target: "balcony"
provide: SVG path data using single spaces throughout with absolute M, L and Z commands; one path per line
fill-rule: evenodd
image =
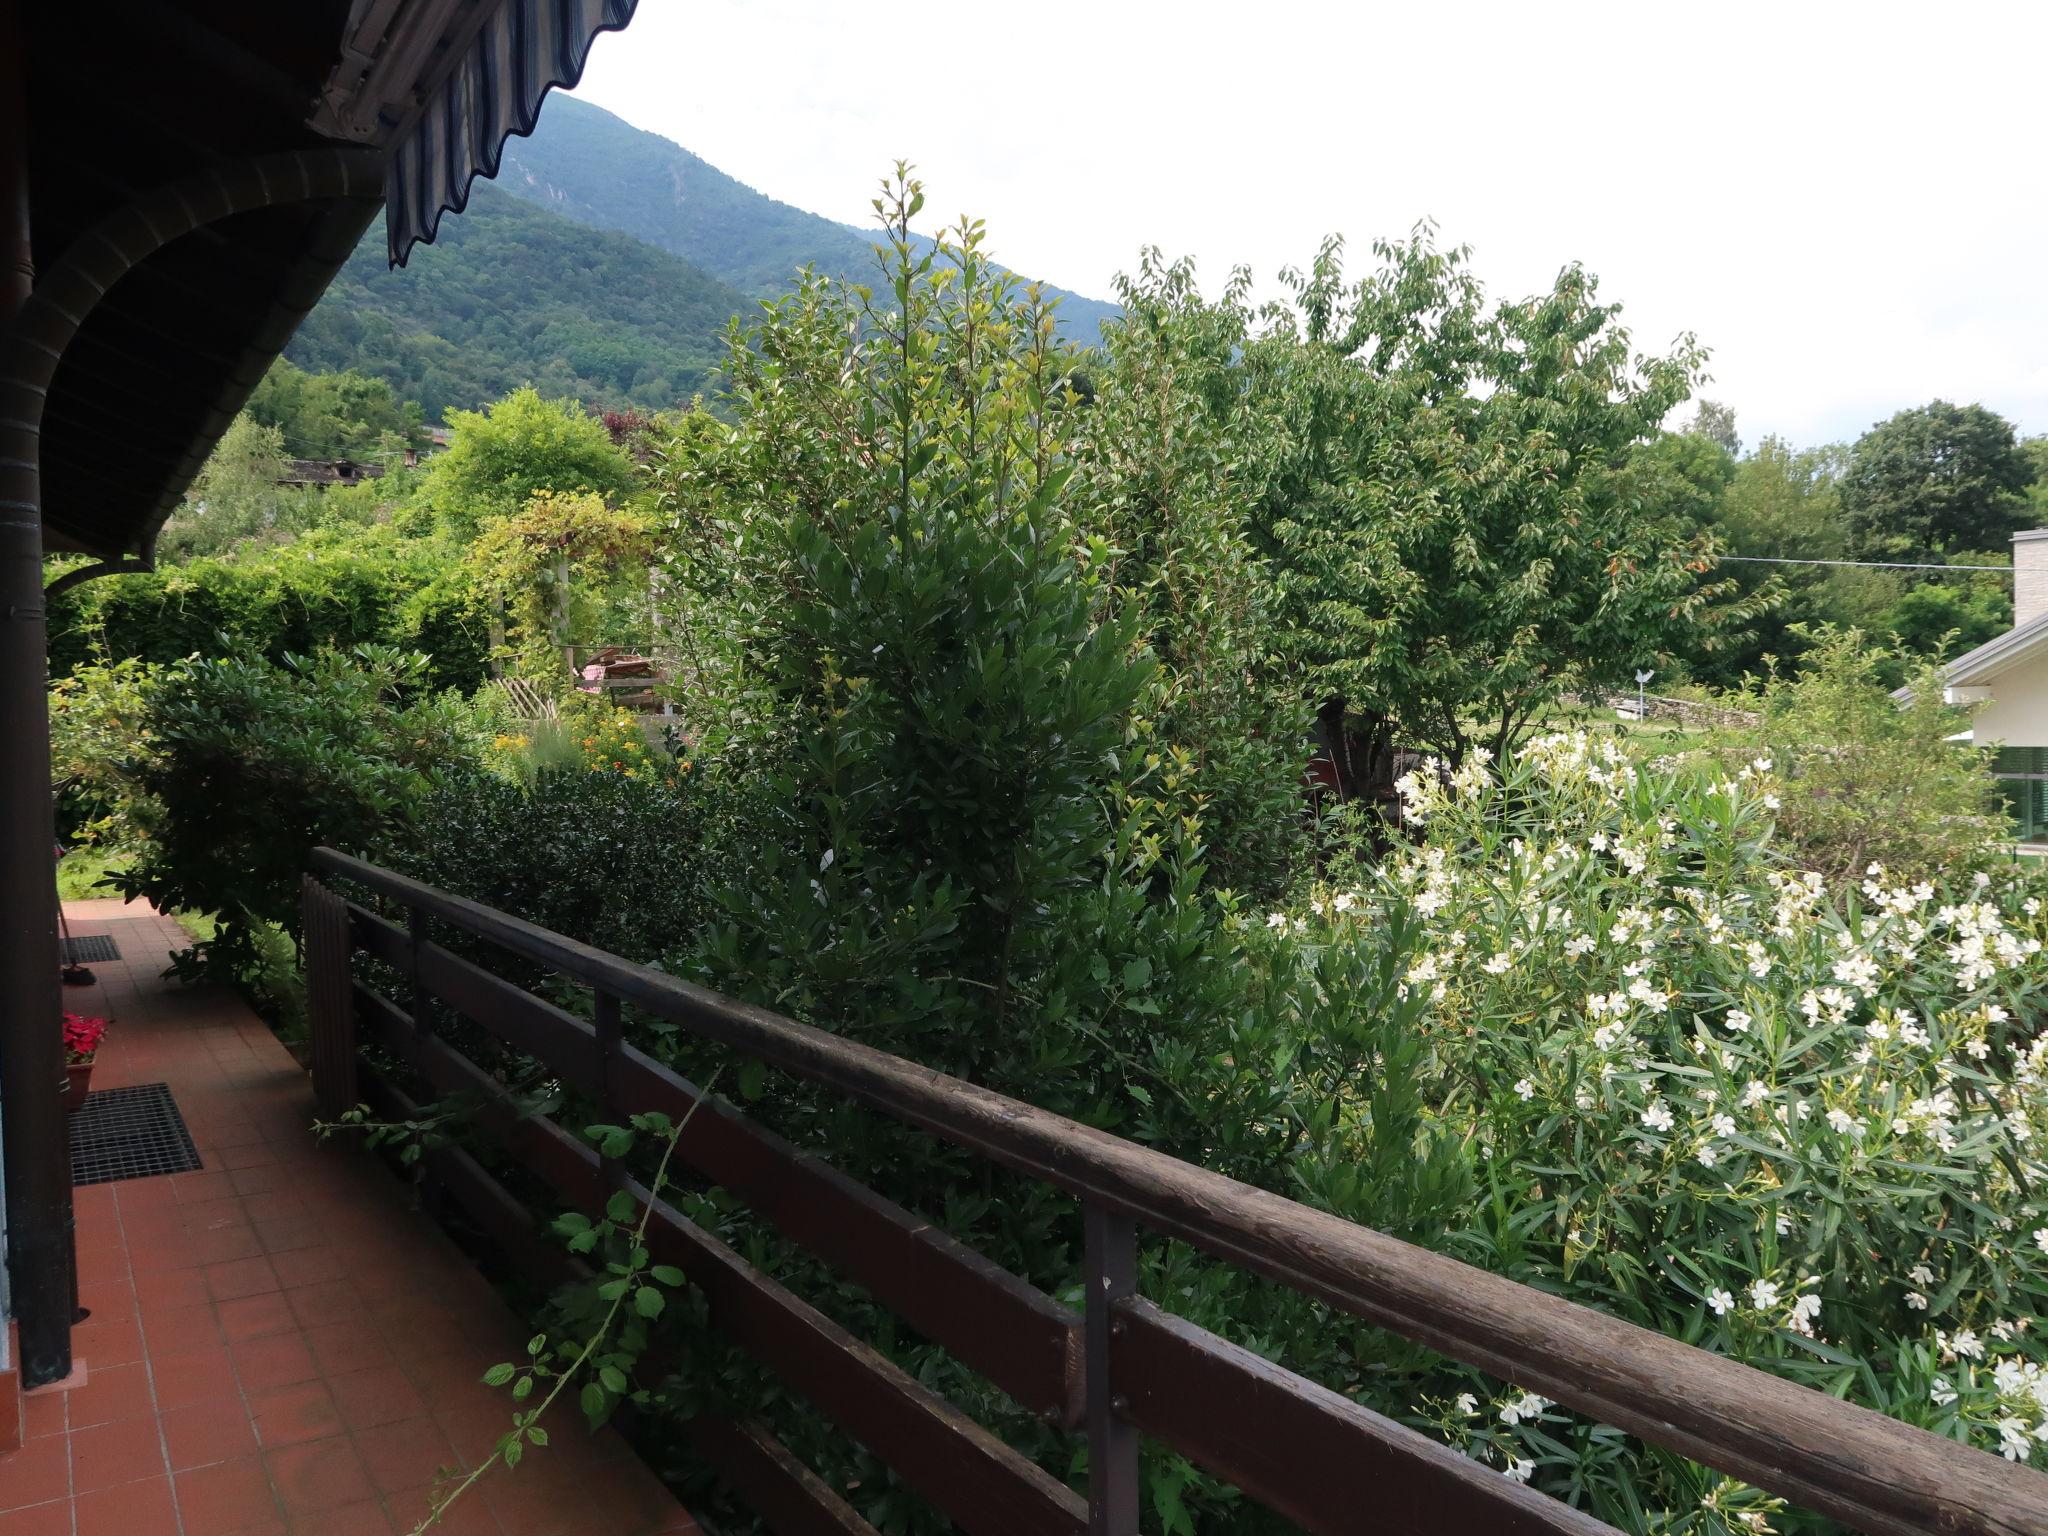
M 510 1404 L 478 1379 L 495 1362 L 521 1352 L 527 1335 L 474 1266 L 408 1199 L 406 1188 L 353 1146 L 317 1143 L 308 1077 L 263 1023 L 231 994 L 161 980 L 166 953 L 190 941 L 170 920 L 110 901 L 69 904 L 73 930 L 111 935 L 121 959 L 96 963 L 91 1006 L 116 1020 L 95 1068 L 94 1089 L 167 1083 L 204 1166 L 192 1171 L 81 1186 L 76 1197 L 80 1300 L 92 1316 L 75 1329 L 73 1376 L 22 1397 L 22 1447 L 0 1458 L 0 1536 L 177 1536 L 408 1532 L 427 1515 L 436 1484 L 487 1455 L 510 1424 Z M 557 1433 L 547 1454 L 480 1482 L 437 1529 L 509 1536 L 677 1536 L 697 1528 L 615 1433 L 584 1434 L 571 1407 L 550 1419 Z

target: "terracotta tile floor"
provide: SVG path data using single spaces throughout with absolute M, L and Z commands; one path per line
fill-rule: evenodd
M 201 1152 L 203 1171 L 91 1186 L 76 1191 L 81 1300 L 93 1315 L 73 1332 L 85 1382 L 26 1396 L 24 1448 L 0 1459 L 0 1536 L 258 1536 L 410 1532 L 422 1516 L 442 1468 L 475 1465 L 509 1423 L 508 1400 L 477 1380 L 491 1364 L 523 1352 L 524 1331 L 456 1248 L 404 1202 L 401 1185 L 359 1149 L 314 1143 L 309 1081 L 264 1025 L 231 993 L 161 981 L 165 953 L 186 941 L 175 925 L 141 907 L 90 901 L 66 904 L 74 933 L 111 933 L 123 958 L 93 965 L 97 986 L 66 991 L 68 1006 L 113 1017 L 93 1088 L 166 1081 Z M 494 1468 L 436 1529 L 456 1536 L 654 1536 L 697 1528 L 615 1434 L 588 1435 L 567 1404 L 551 1421 L 552 1443 L 511 1472 Z

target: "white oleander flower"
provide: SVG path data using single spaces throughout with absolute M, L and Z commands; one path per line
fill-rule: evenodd
M 1780 1296 L 1780 1290 L 1777 1284 L 1768 1280 L 1758 1279 L 1752 1283 L 1748 1289 L 1752 1305 L 1759 1310 L 1765 1310 L 1775 1306 Z
M 1525 1102 L 1532 1100 L 1535 1093 L 1535 1086 L 1532 1081 L 1527 1078 L 1521 1078 L 1512 1086 L 1519 1099 Z
M 1675 1122 L 1670 1108 L 1660 1099 L 1652 1101 L 1641 1114 L 1641 1123 L 1647 1128 L 1657 1131 L 1669 1131 Z
M 1734 1295 L 1726 1289 L 1716 1287 L 1707 1294 L 1707 1304 L 1717 1316 L 1725 1316 L 1735 1303 Z

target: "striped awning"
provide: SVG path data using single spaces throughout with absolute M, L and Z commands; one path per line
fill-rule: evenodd
M 416 242 L 433 242 L 442 213 L 464 208 L 473 179 L 495 176 L 507 138 L 532 132 L 545 94 L 556 86 L 573 87 L 582 75 L 595 35 L 627 26 L 638 0 L 500 0 L 461 48 L 459 58 L 391 151 L 386 183 L 387 232 L 390 263 L 403 266 Z

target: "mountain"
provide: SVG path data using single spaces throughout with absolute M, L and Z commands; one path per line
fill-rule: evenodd
M 767 198 L 678 146 L 584 102 L 557 93 L 550 97 L 533 138 L 510 140 L 496 183 L 477 181 L 465 212 L 443 218 L 435 244 L 416 246 L 405 269 L 387 270 L 382 224 L 373 227 L 290 345 L 285 356 L 310 372 L 356 370 L 387 381 L 435 422 L 450 408 L 473 408 L 524 384 L 596 405 L 667 409 L 714 388 L 729 320 L 786 289 L 801 265 L 868 282 L 873 276 L 873 236 Z M 1116 307 L 1048 288 L 1060 298 L 1060 329 L 1068 340 L 1091 345 Z
M 372 228 L 286 351 L 290 361 L 315 372 L 352 368 L 389 381 L 401 396 L 419 401 L 431 422 L 450 407 L 471 408 L 525 384 L 594 403 L 668 408 L 711 386 L 723 359 L 723 332 L 730 318 L 751 306 L 749 296 L 661 249 L 622 234 L 586 227 L 478 181 L 464 214 L 444 218 L 435 244 L 416 246 L 406 269 L 387 270 L 382 222 Z
M 533 137 L 508 141 L 498 179 L 504 189 L 591 228 L 621 231 L 679 257 L 751 296 L 769 297 L 787 290 L 798 268 L 808 264 L 834 276 L 873 281 L 873 233 L 808 213 L 755 191 L 668 139 L 643 130 L 588 102 L 557 93 L 549 99 Z M 1046 285 L 1049 294 L 1058 296 L 1061 334 L 1078 345 L 1098 342 L 1100 324 L 1118 313 L 1117 307 Z

